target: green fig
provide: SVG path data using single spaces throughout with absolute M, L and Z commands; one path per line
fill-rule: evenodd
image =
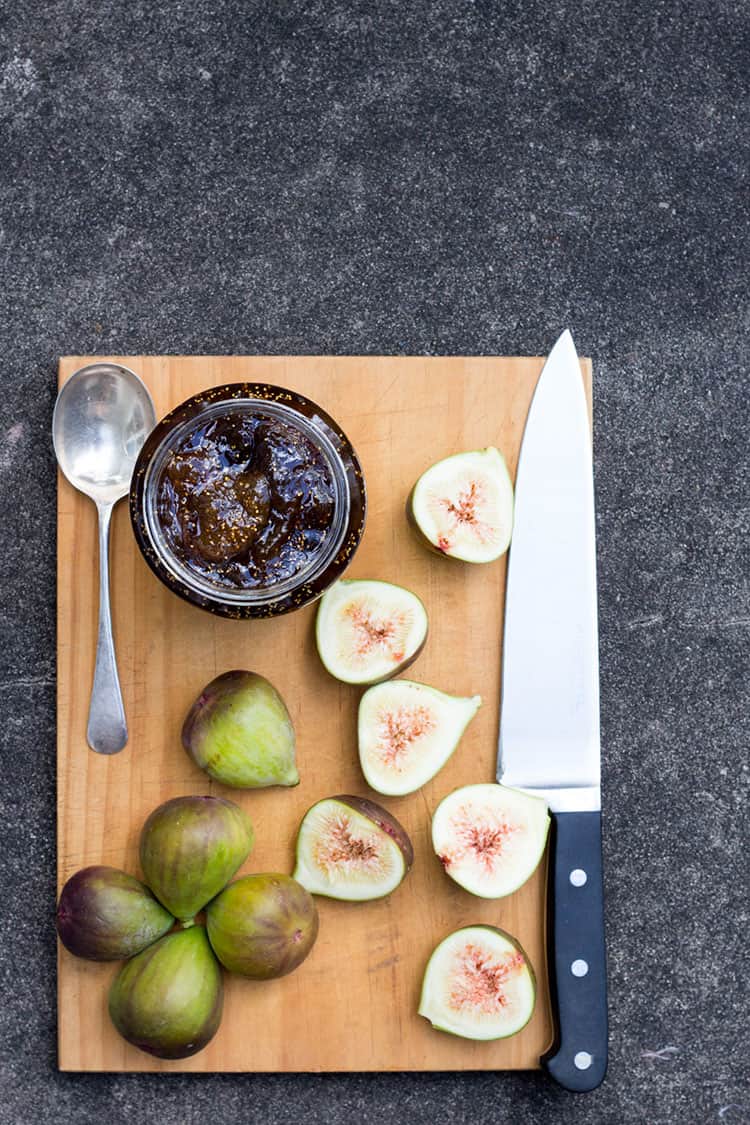
M 254 874 L 240 879 L 230 885 L 207 906 L 206 915 L 209 942 L 225 969 L 254 979 L 267 979 L 285 975 L 297 967 L 310 952 L 318 934 L 318 913 L 312 897 L 295 879 L 283 874 Z
M 223 1005 L 223 986 L 221 970 L 212 952 L 203 926 L 196 926 L 166 936 L 124 964 L 111 985 L 109 996 L 109 1012 L 116 1029 L 130 1043 L 148 1053 L 166 1059 L 179 1059 L 193 1055 L 206 1046 L 219 1028 Z
M 234 803 L 220 798 L 187 796 L 169 800 L 152 812 L 145 823 L 140 837 L 140 861 L 147 883 L 161 903 L 176 917 L 185 923 L 191 921 L 199 910 L 223 888 L 249 855 L 254 839 L 253 827 L 247 814 Z
M 174 919 L 153 896 L 148 888 L 136 878 L 112 867 L 98 865 L 81 869 L 67 881 L 59 898 L 56 917 L 58 934 L 64 946 L 76 956 L 99 961 L 120 960 L 133 956 L 164 935 L 173 925 Z
M 273 786 L 295 786 L 300 782 L 295 760 L 295 734 L 289 713 L 280 695 L 269 681 L 255 673 L 238 670 L 222 674 L 209 683 L 192 706 L 181 729 L 183 746 L 196 764 L 217 781 L 234 788 L 259 788 Z

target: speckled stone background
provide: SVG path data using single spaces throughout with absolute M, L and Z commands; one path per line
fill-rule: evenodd
M 0 255 L 2 576 L 2 884 L 0 1122 L 440 1123 L 750 1122 L 746 1069 L 748 993 L 742 948 L 747 922 L 741 825 L 747 802 L 749 569 L 748 440 L 748 7 L 738 0 L 620 0 L 364 3 L 233 0 L 100 0 L 5 0 L 0 7 Z M 541 1075 L 152 1077 L 58 1075 L 55 1068 L 54 868 L 55 476 L 49 437 L 57 354 L 102 352 L 543 353 L 566 324 L 594 361 L 611 1033 L 610 1074 L 600 1091 L 578 1098 L 551 1087 Z

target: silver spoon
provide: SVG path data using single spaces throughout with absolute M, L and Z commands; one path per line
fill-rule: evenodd
M 97 652 L 86 739 L 90 747 L 99 753 L 114 754 L 125 747 L 128 734 L 113 642 L 109 591 L 109 530 L 112 511 L 116 503 L 128 493 L 135 461 L 146 437 L 157 422 L 154 407 L 149 391 L 133 372 L 118 364 L 96 363 L 77 370 L 60 390 L 55 405 L 52 426 L 54 448 L 60 468 L 72 485 L 94 501 L 98 509 L 100 598 Z

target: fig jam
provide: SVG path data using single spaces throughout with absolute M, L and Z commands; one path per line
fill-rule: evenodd
M 260 406 L 257 411 L 231 411 L 197 424 L 173 448 L 158 481 L 156 513 L 165 538 L 172 552 L 189 570 L 216 585 L 236 590 L 269 588 L 307 569 L 323 546 L 334 519 L 336 493 L 332 472 L 321 450 L 294 424 L 263 413 Z

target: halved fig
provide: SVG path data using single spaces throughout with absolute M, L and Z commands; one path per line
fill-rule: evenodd
M 434 1028 L 473 1040 L 493 1040 L 513 1036 L 526 1025 L 533 1014 L 536 996 L 536 984 L 533 970 L 523 949 L 515 939 L 500 929 L 486 925 L 464 927 L 452 933 L 436 947 L 426 967 L 418 1013 L 429 1020 Z
M 436 808 L 432 822 L 432 839 L 433 847 L 447 874 L 466 890 L 477 896 L 494 899 L 509 895 L 525 883 L 537 867 L 544 852 L 550 822 L 546 801 L 495 783 L 467 785 L 449 794 Z
M 348 795 L 339 795 L 316 802 L 303 817 L 297 840 L 297 861 L 293 877 L 311 893 L 351 901 L 362 901 L 384 897 L 397 888 L 408 872 L 413 862 L 413 846 L 403 826 L 386 810 L 379 805 L 364 798 Z
M 513 488 L 503 456 L 494 446 L 486 449 L 455 454 L 440 461 L 428 468 L 417 481 L 407 502 L 407 516 L 424 542 L 439 554 L 469 563 L 486 563 L 496 560 L 506 551 L 510 543 L 513 520 Z
M 452 755 L 466 727 L 481 705 L 481 696 L 463 697 L 453 696 L 426 685 L 408 680 L 394 680 L 371 687 L 362 697 L 359 708 L 358 735 L 360 762 L 367 783 L 378 792 L 388 795 L 404 795 L 419 789 L 439 771 Z
M 316 643 L 321 660 L 331 675 L 344 682 L 356 684 L 371 684 L 391 678 L 411 664 L 425 643 L 428 629 L 427 613 L 421 600 L 409 590 L 390 583 L 374 580 L 341 580 L 332 586 L 321 599 L 316 620 Z

